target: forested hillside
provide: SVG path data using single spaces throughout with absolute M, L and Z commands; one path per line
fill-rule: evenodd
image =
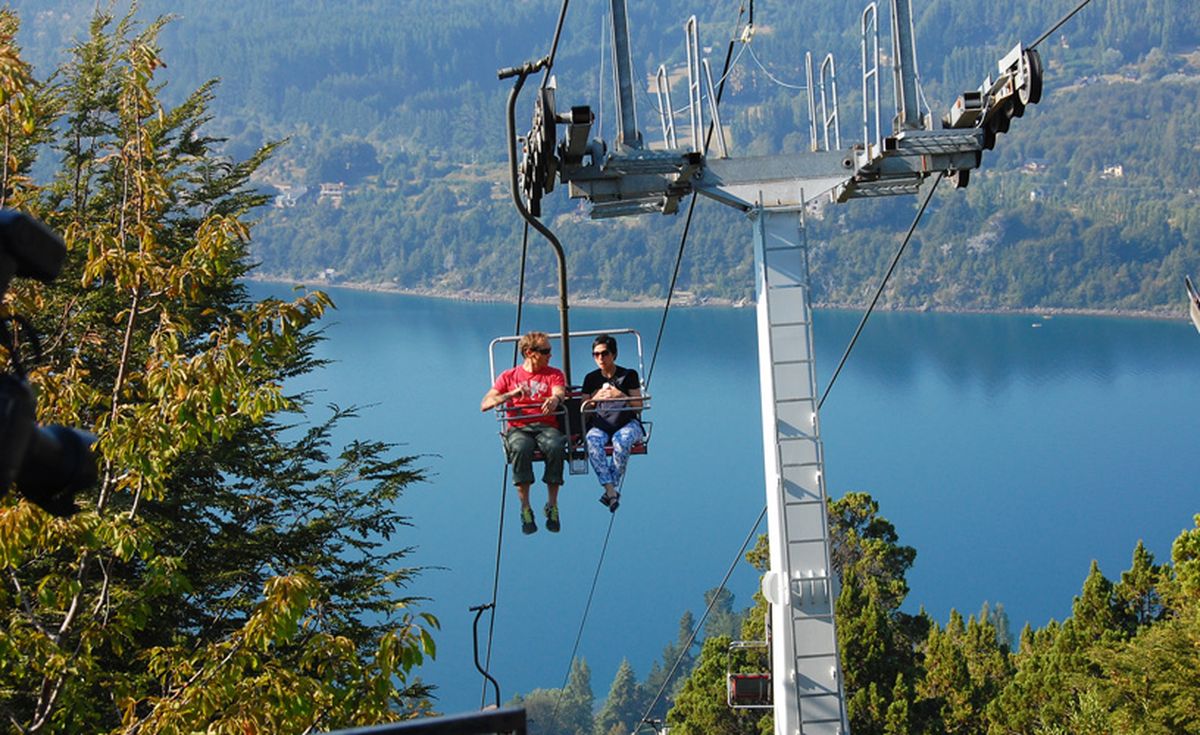
M 267 141 L 287 140 L 257 180 L 282 206 L 262 211 L 255 249 L 262 276 L 388 285 L 399 288 L 512 297 L 522 226 L 508 198 L 502 109 L 510 84 L 496 81 L 496 69 L 546 54 L 560 4 L 553 0 L 507 2 L 503 14 L 482 0 L 427 3 L 366 0 L 265 5 L 224 0 L 144 0 L 138 15 L 173 14 L 161 37 L 174 67 L 167 98 L 216 75 L 222 81 L 213 126 L 234 158 L 247 156 Z M 1055 308 L 1176 310 L 1182 274 L 1200 272 L 1195 191 L 1200 75 L 1200 5 L 1182 0 L 1096 0 L 1041 46 L 1046 68 L 1046 96 L 1000 140 L 967 191 L 940 191 L 885 302 L 896 306 L 955 309 Z M 804 0 L 755 4 L 753 42 L 739 45 L 722 108 L 737 154 L 804 150 L 809 142 L 804 92 L 778 83 L 801 83 L 803 52 L 835 52 L 839 65 L 843 138 L 852 141 L 860 127 L 858 4 Z M 1004 3 L 914 0 L 924 93 L 936 116 L 962 91 L 975 88 L 1016 41 L 1031 42 L 1077 4 L 1071 0 Z M 591 223 L 581 205 L 556 192 L 546 217 L 568 247 L 573 294 L 621 299 L 664 296 L 684 218 L 643 217 L 635 221 Z M 827 303 L 860 303 L 873 287 L 915 210 L 914 199 L 833 206 L 810 230 L 817 299 Z M 740 36 L 748 18 L 744 4 L 668 2 L 630 3 L 635 68 L 642 73 L 684 62 L 682 23 L 695 12 L 713 64 L 719 70 L 731 35 Z M 741 299 L 750 295 L 748 232 L 735 214 L 705 200 L 690 238 L 679 287 L 701 296 Z M 560 105 L 585 103 L 602 112 L 611 138 L 611 82 L 600 83 L 603 1 L 570 5 L 556 67 Z M 73 2 L 19 0 L 12 5 L 29 17 L 23 35 L 35 62 L 51 65 L 87 23 Z M 535 242 L 531 289 L 546 296 L 555 283 L 548 249 Z M 639 97 L 640 123 L 648 139 L 660 137 L 649 92 Z M 519 107 L 519 127 L 527 128 L 533 101 L 525 97 Z

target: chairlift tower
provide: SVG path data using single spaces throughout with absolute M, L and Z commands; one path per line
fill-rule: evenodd
M 960 97 L 936 125 L 921 96 L 910 0 L 890 0 L 894 109 L 890 134 L 883 134 L 880 117 L 879 3 L 869 2 L 861 17 L 863 119 L 861 139 L 845 146 L 841 140 L 834 57 L 826 54 L 814 77 L 812 54 L 805 54 L 811 145 L 807 153 L 750 157 L 729 154 L 707 59 L 702 58 L 695 16 L 685 23 L 689 130 L 679 136 L 665 67 L 656 76 L 663 140 L 662 148 L 648 149 L 637 125 L 626 0 L 610 0 L 619 129 L 613 144 L 590 136 L 594 116 L 586 105 L 558 113 L 553 85 L 543 85 L 535 102 L 534 127 L 527 136 L 518 178 L 531 212 L 540 212 L 540 199 L 560 179 L 574 198 L 587 198 L 594 219 L 676 211 L 683 196 L 698 193 L 745 213 L 750 223 L 755 262 L 758 343 L 770 563 L 762 588 L 770 606 L 771 705 L 778 735 L 846 735 L 849 731 L 834 612 L 839 583 L 832 569 L 813 348 L 808 251 L 804 232 L 806 207 L 824 202 L 839 203 L 858 198 L 912 194 L 932 175 L 946 174 L 962 188 L 1000 132 L 1040 98 L 1042 68 L 1036 51 L 1018 45 L 999 62 L 995 76 Z M 709 154 L 703 139 L 708 126 L 717 143 L 717 154 Z M 557 127 L 567 128 L 560 141 Z

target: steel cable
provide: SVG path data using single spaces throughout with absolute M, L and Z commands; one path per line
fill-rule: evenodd
M 1062 18 L 1054 25 L 1031 44 L 1026 47 L 1028 49 L 1034 49 L 1063 25 L 1087 5 L 1092 1 L 1090 0 L 1082 0 L 1073 10 Z
M 506 461 L 502 475 L 502 487 L 495 560 L 494 576 L 484 669 L 489 671 L 493 644 L 502 554 L 502 549 L 509 466 Z M 529 230 L 529 225 L 526 221 L 524 228 L 515 325 L 513 334 L 520 334 L 522 322 Z M 485 705 L 487 693 L 487 678 L 482 683 L 481 708 Z M 517 365 L 518 347 L 514 344 L 513 365 Z

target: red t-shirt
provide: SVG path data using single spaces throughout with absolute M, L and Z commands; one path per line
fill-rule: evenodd
M 507 393 L 521 386 L 527 387 L 527 395 L 507 401 L 506 405 L 516 409 L 507 412 L 510 426 L 517 427 L 540 423 L 557 426 L 557 416 L 544 416 L 527 419 L 515 418 L 524 415 L 536 415 L 542 413 L 540 404 L 553 395 L 554 386 L 566 386 L 565 375 L 559 369 L 548 366 L 535 373 L 527 372 L 521 364 L 502 372 L 492 387 L 500 393 Z

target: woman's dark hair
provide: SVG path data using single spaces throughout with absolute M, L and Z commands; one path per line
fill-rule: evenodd
M 617 349 L 617 342 L 612 336 L 605 334 L 600 334 L 594 340 L 592 346 L 593 348 L 600 345 L 604 345 L 611 353 L 614 359 L 616 358 L 618 352 Z

